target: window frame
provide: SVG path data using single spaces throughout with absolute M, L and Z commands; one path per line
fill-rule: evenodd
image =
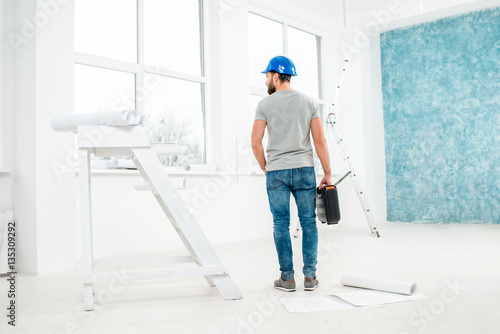
M 253 14 L 278 23 L 282 25 L 282 36 L 284 56 L 288 56 L 288 28 L 290 27 L 316 36 L 317 42 L 318 79 L 318 98 L 313 98 L 320 106 L 323 111 L 329 104 L 324 98 L 325 97 L 323 77 L 322 75 L 323 49 L 324 33 L 321 32 L 309 27 L 307 27 L 292 21 L 292 19 L 276 15 L 251 6 L 248 11 L 249 14 Z M 250 85 L 250 95 L 254 95 L 264 97 L 268 96 L 266 87 L 259 87 Z
M 201 103 L 203 119 L 204 133 L 204 151 L 203 158 L 204 164 L 207 164 L 207 152 L 210 146 L 209 139 L 209 130 L 207 123 L 208 106 L 207 99 L 209 95 L 209 79 L 207 73 L 207 58 L 208 54 L 207 43 L 207 33 L 208 29 L 207 22 L 208 9 L 206 0 L 197 0 L 199 4 L 200 44 L 200 67 L 201 71 L 200 75 L 194 75 L 146 65 L 145 63 L 144 42 L 144 0 L 136 0 L 137 8 L 137 61 L 134 63 L 75 51 L 74 60 L 75 64 L 91 66 L 106 69 L 130 73 L 135 75 L 135 109 L 145 116 L 145 98 L 138 98 L 138 93 L 142 95 L 145 91 L 144 77 L 146 73 L 199 83 L 201 87 Z

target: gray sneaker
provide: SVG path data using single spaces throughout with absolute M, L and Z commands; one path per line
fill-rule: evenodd
M 307 291 L 313 291 L 318 287 L 319 283 L 315 276 L 314 278 L 305 278 L 304 281 L 304 290 Z
M 275 280 L 274 283 L 274 288 L 288 292 L 292 292 L 296 290 L 296 286 L 295 281 L 294 279 L 287 280 L 283 280 L 281 276 L 280 276 L 279 280 Z

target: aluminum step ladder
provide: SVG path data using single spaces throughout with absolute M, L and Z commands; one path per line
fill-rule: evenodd
M 374 217 L 371 212 L 365 195 L 357 179 L 357 175 L 354 169 L 352 161 L 350 157 L 346 152 L 346 148 L 342 139 L 336 126 L 336 117 L 334 113 L 330 112 L 326 119 L 325 126 L 325 134 L 328 129 L 332 131 L 337 145 L 338 145 L 342 158 L 347 169 L 350 173 L 349 176 L 367 221 L 371 234 L 377 237 L 381 237 L 375 225 Z M 345 60 L 333 100 L 332 107 L 332 112 L 338 101 L 345 76 L 346 71 L 349 61 Z
M 340 152 L 357 196 L 362 208 L 370 230 L 371 234 L 376 237 L 381 237 L 375 225 L 374 218 L 370 210 L 368 203 L 361 186 L 358 182 L 351 158 L 346 152 L 346 148 L 342 139 L 336 126 L 336 118 L 334 113 L 330 112 L 325 121 L 324 128 L 325 135 L 328 129 L 330 129 L 334 136 L 335 140 Z M 332 111 L 335 108 L 340 95 L 341 88 L 344 80 L 346 71 L 349 61 L 345 60 L 333 100 L 332 107 Z M 294 233 L 294 237 L 298 238 L 298 233 L 300 230 L 300 226 L 298 222 Z

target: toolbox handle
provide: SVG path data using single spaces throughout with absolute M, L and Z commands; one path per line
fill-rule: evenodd
M 335 187 L 348 176 L 351 172 L 352 171 L 348 171 L 346 174 L 335 183 L 332 185 Z

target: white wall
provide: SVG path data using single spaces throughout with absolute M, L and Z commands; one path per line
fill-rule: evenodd
M 4 87 L 4 80 L 5 82 L 4 73 L 4 45 L 5 43 L 3 38 L 5 9 L 4 8 L 4 1 L 0 0 L 0 36 L 2 36 L 2 40 L 0 43 L 0 131 L 0 172 L 4 171 L 4 148 L 3 150 L 4 144 L 4 126 L 3 121 L 4 107 L 3 103 Z
M 150 192 L 139 192 L 133 189 L 133 184 L 143 178 L 136 172 L 122 172 L 113 175 L 94 173 L 92 193 L 93 198 L 94 254 L 98 257 L 154 253 L 176 249 L 183 249 L 183 245 L 153 196 Z M 267 208 L 267 197 L 258 195 L 264 188 L 264 178 L 252 176 L 237 176 L 222 172 L 217 175 L 173 175 L 174 181 L 185 177 L 192 188 L 179 191 L 209 240 L 214 243 L 223 243 L 268 236 L 272 233 L 272 220 Z
M 0 211 L 4 211 L 8 209 L 12 209 L 12 199 L 11 195 L 12 185 L 12 176 L 10 172 L 12 170 L 13 152 L 13 51 L 11 45 L 4 39 L 0 44 L 0 48 L 2 63 L 0 64 L 1 68 L 0 81 L 0 103 L 2 103 L 0 110 L 0 205 Z M 0 3 L 0 29 L 2 37 L 4 31 L 8 31 L 12 29 L 13 5 L 12 0 L 7 1 L 1 0 Z
M 19 271 L 37 273 L 36 198 L 36 139 L 35 135 L 36 105 L 35 96 L 36 92 L 35 81 L 36 74 L 35 67 L 36 44 L 33 38 L 29 40 L 15 51 L 15 60 L 14 101 L 15 105 L 14 114 L 14 149 L 13 186 L 12 199 L 18 234 L 17 241 L 17 263 Z M 16 1 L 14 9 L 15 18 L 14 27 L 14 33 L 19 36 L 23 36 L 23 18 L 32 17 L 36 10 L 36 1 Z
M 66 147 L 72 147 L 74 142 L 72 134 L 63 134 L 53 131 L 50 126 L 50 122 L 53 116 L 61 114 L 72 114 L 74 108 L 73 89 L 74 47 L 74 38 L 73 25 L 74 5 L 73 1 L 59 0 L 59 5 L 51 9 L 45 7 L 46 1 L 38 0 L 37 12 L 49 14 L 49 21 L 38 29 L 36 67 L 36 140 L 37 146 L 36 150 L 37 158 L 36 173 L 37 185 L 36 189 L 37 205 L 38 272 L 48 272 L 64 269 L 75 269 L 74 257 L 76 252 L 74 230 L 75 180 L 72 174 L 61 177 L 54 171 L 54 163 L 66 161 Z
M 54 1 L 48 6 L 46 1 L 15 1 L 15 23 L 14 32 L 20 42 L 15 50 L 14 113 L 14 159 L 12 200 L 18 228 L 18 270 L 29 273 L 40 273 L 74 268 L 76 252 L 74 226 L 74 195 L 75 183 L 74 176 L 68 175 L 59 179 L 53 168 L 55 162 L 65 162 L 67 152 L 65 147 L 73 147 L 73 136 L 55 133 L 50 127 L 50 121 L 53 115 L 73 112 L 73 2 L 65 0 Z

